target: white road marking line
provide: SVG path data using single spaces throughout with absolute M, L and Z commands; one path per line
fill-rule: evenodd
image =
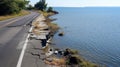
M 24 44 L 23 47 L 23 48 L 20 55 L 18 62 L 16 67 L 21 67 L 23 58 L 25 53 L 26 47 L 27 49 L 28 42 L 29 40 L 28 39 L 30 36 L 30 34 L 28 34 Z M 31 27 L 29 31 L 32 31 L 33 27 Z

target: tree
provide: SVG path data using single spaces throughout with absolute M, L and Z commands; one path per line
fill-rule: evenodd
M 48 7 L 47 12 L 51 12 L 57 14 L 58 14 L 58 12 L 54 10 L 53 11 L 53 7 Z
M 28 1 L 24 0 L 0 0 L 0 15 L 11 14 L 13 13 L 17 13 L 21 11 L 21 10 L 25 8 L 26 4 L 28 4 Z
M 46 0 L 41 0 L 35 4 L 35 8 L 42 11 L 45 10 L 46 10 L 47 7 Z
M 48 12 L 53 12 L 53 8 L 51 7 L 49 7 L 47 11 Z
M 35 8 L 31 5 L 28 5 L 27 9 L 30 10 L 34 9 Z

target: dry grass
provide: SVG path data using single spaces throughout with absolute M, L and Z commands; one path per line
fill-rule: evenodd
M 30 14 L 30 12 L 23 10 L 18 14 L 14 14 L 8 15 L 0 16 L 0 21 L 12 18 L 25 15 Z
M 46 53 L 47 53 L 50 48 L 50 46 L 48 44 L 44 49 L 43 47 L 43 52 Z
M 98 67 L 96 64 L 88 62 L 89 61 L 82 61 L 84 62 L 80 63 L 80 66 L 83 67 Z
M 49 12 L 49 13 L 45 11 L 37 11 L 42 14 L 43 14 L 43 16 L 47 19 L 45 21 L 47 25 L 48 25 L 50 29 L 53 34 L 57 32 L 59 28 L 59 27 L 56 23 L 52 23 L 51 19 L 52 20 L 53 19 L 48 18 L 53 15 L 55 14 L 51 12 Z
M 59 28 L 59 26 L 57 24 L 53 23 L 47 23 L 51 31 L 51 33 L 55 34 L 58 30 Z
M 42 14 L 43 14 L 44 17 L 48 18 L 50 16 L 54 15 L 54 13 L 50 12 L 49 13 L 45 11 L 37 11 Z
M 55 66 L 56 67 L 66 67 L 65 63 L 66 63 L 65 59 L 61 58 L 54 58 L 53 56 L 52 61 L 47 61 L 46 59 L 45 63 L 51 65 Z
M 68 65 L 76 65 L 78 67 L 99 67 L 97 65 L 91 62 L 84 60 L 79 54 L 77 50 L 71 49 L 68 48 L 68 50 L 70 54 L 70 56 L 69 54 L 66 60 L 66 64 Z M 74 67 L 75 66 L 73 66 L 73 67 Z

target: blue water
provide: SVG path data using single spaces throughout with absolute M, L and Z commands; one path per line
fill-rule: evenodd
M 100 8 L 94 7 L 90 7 L 86 8 L 55 8 L 59 13 L 59 14 L 55 16 L 53 16 L 59 20 L 55 21 L 61 28 L 60 32 L 61 31 L 64 31 L 65 33 L 66 34 L 62 37 L 60 37 L 56 34 L 54 38 L 54 43 L 58 44 L 56 45 L 62 48 L 69 48 L 78 49 L 80 52 L 81 56 L 82 56 L 87 60 L 91 61 L 92 62 L 98 63 L 102 65 L 106 65 L 108 67 L 120 67 L 120 8 L 116 7 L 106 8 L 108 7 L 98 7 Z

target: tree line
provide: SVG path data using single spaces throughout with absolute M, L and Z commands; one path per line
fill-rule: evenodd
M 29 3 L 29 1 L 23 0 L 0 0 L 0 15 L 5 15 L 9 14 L 18 13 L 27 6 L 25 5 Z
M 47 7 L 47 5 L 46 0 L 41 0 L 35 4 L 34 7 L 35 9 L 43 11 L 52 12 L 58 14 L 58 12 L 53 10 L 53 8 L 51 7 Z
M 27 9 L 31 10 L 32 9 L 44 11 L 51 12 L 56 12 L 52 10 L 54 9 L 51 7 L 47 7 L 47 5 L 46 0 L 39 0 L 39 2 L 37 2 L 34 6 L 34 8 L 32 5 L 28 5 L 29 3 L 29 1 L 27 0 L 0 0 L 0 15 L 6 15 L 11 14 L 18 13 L 23 9 Z M 27 8 L 26 6 L 27 4 Z
M 53 9 L 52 7 L 47 7 L 47 5 L 46 0 L 39 0 L 39 2 L 38 2 L 34 5 L 35 6 L 29 5 L 27 9 L 30 10 L 34 9 L 37 10 L 46 11 L 50 12 L 54 10 Z

